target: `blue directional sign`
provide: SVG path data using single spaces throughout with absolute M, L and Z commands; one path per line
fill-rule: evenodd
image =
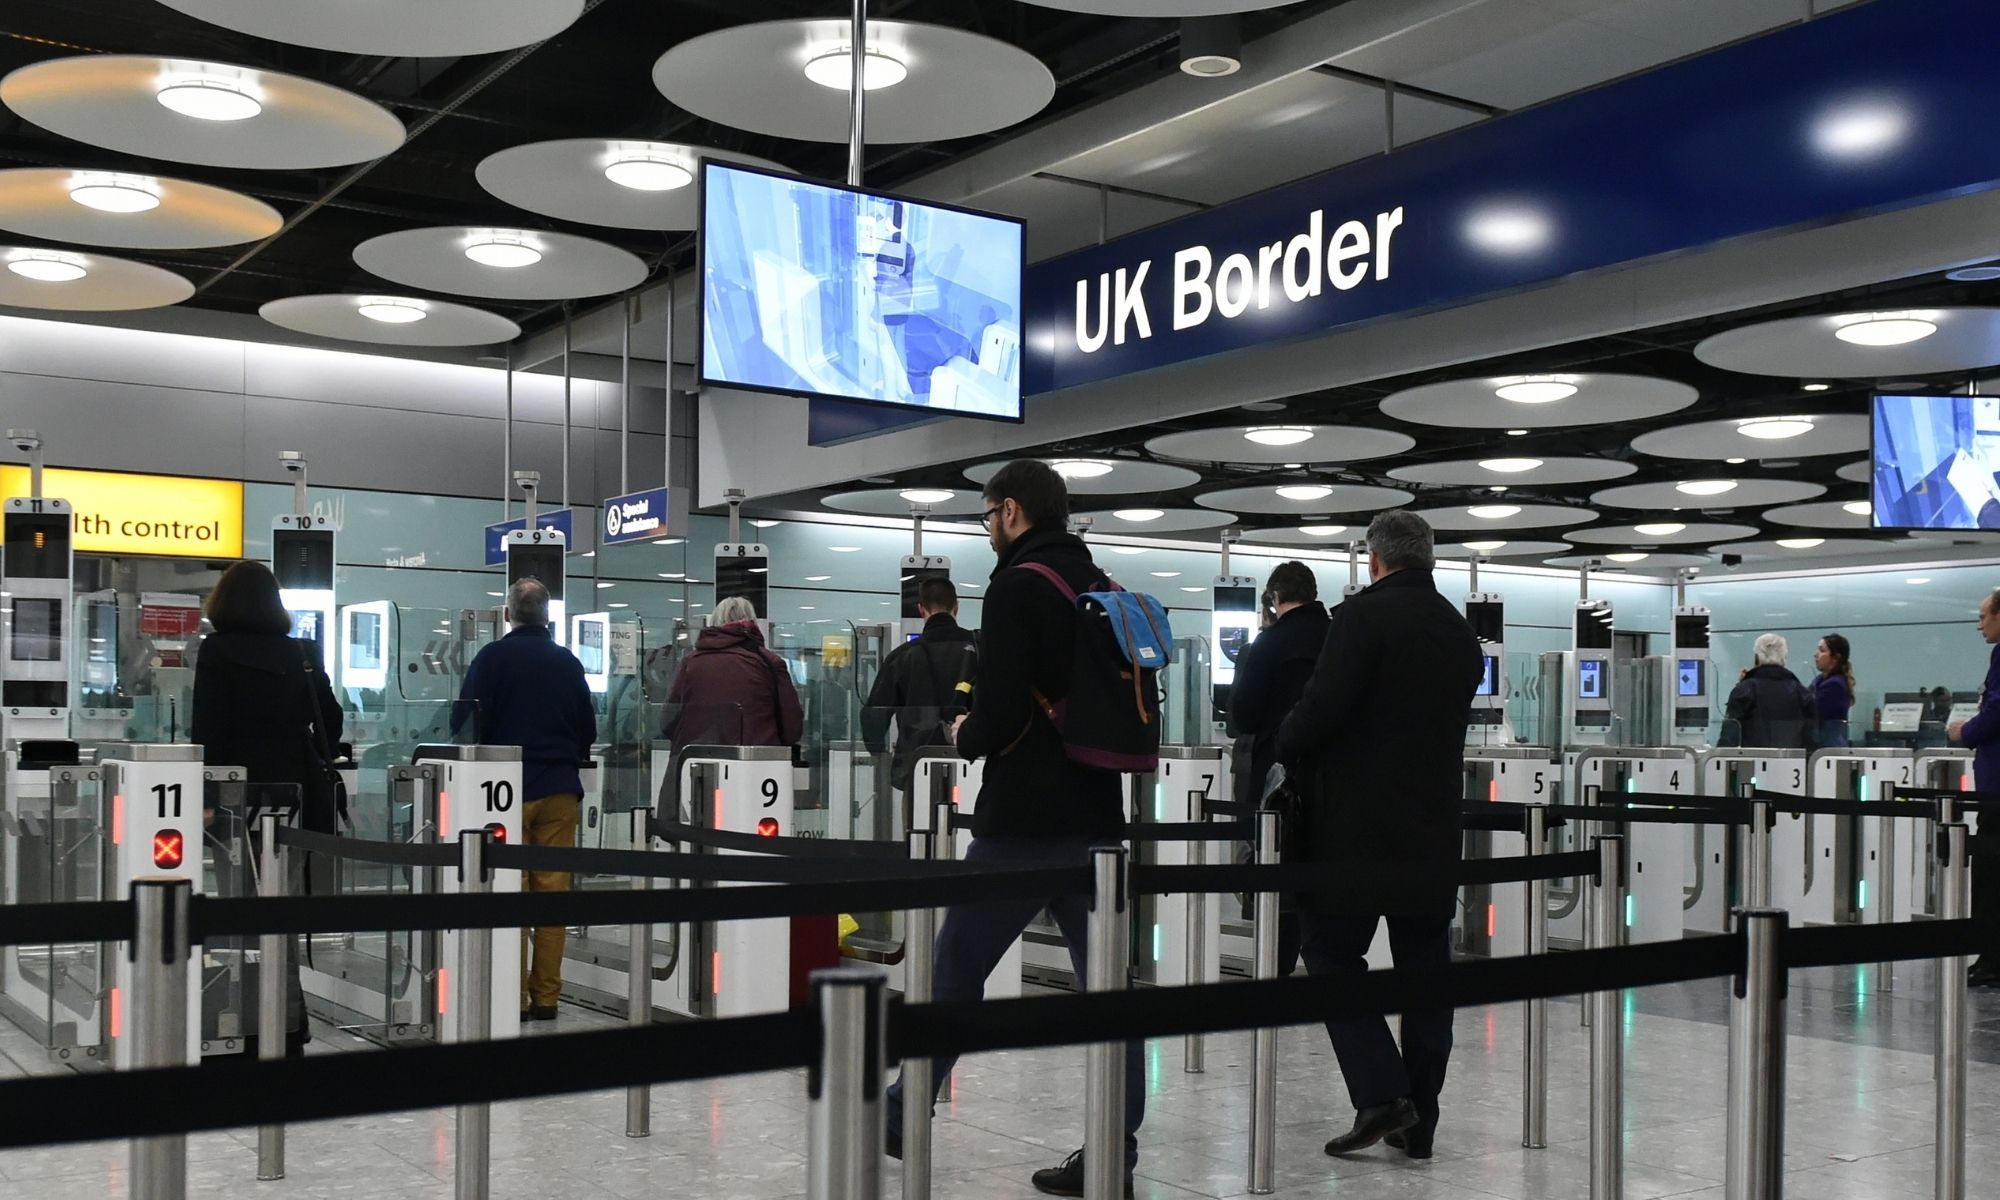
M 607 499 L 603 506 L 602 543 L 609 545 L 643 540 L 665 536 L 668 527 L 669 493 L 665 487 Z
M 506 560 L 504 541 L 506 533 L 527 528 L 525 518 L 487 525 L 485 529 L 485 561 L 488 566 L 502 565 Z M 573 549 L 576 544 L 574 532 L 574 514 L 572 510 L 564 509 L 536 513 L 536 528 L 558 530 L 564 535 L 566 546 Z

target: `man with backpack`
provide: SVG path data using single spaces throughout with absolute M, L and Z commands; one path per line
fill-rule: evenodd
M 974 634 L 957 624 L 959 600 L 951 580 L 931 577 L 918 585 L 918 610 L 925 622 L 921 636 L 894 649 L 884 660 L 861 715 L 863 738 L 871 753 L 882 754 L 892 717 L 898 728 L 892 771 L 893 786 L 907 795 L 912 791 L 917 755 L 923 748 L 950 744 L 950 725 L 970 707 L 977 668 L 977 652 Z
M 987 760 L 967 861 L 999 865 L 1085 865 L 1093 846 L 1118 844 L 1126 822 L 1119 769 L 1084 765 L 1057 725 L 1081 695 L 1121 688 L 1127 700 L 1134 694 L 1132 678 L 1100 680 L 1078 673 L 1079 594 L 1110 589 L 1082 540 L 1067 531 L 1068 494 L 1061 476 L 1040 460 L 1019 460 L 1006 465 L 985 485 L 983 521 L 998 559 L 983 605 L 979 683 L 970 712 L 957 720 L 953 736 L 962 757 Z M 935 945 L 933 991 L 936 1002 L 978 1001 L 990 972 L 1044 906 L 1064 933 L 1077 980 L 1085 979 L 1089 898 L 1068 896 L 956 906 L 947 910 Z M 1137 1158 L 1136 1131 L 1143 1116 L 1143 1043 L 1132 1043 L 1126 1050 L 1126 1195 Z M 1060 1165 L 1035 1172 L 1031 1183 L 1046 1195 L 1083 1196 L 1085 1172 L 1081 1149 Z M 900 1158 L 903 1096 L 900 1079 L 890 1090 L 887 1117 L 889 1155 Z M 936 1060 L 933 1088 L 945 1087 L 954 1059 Z

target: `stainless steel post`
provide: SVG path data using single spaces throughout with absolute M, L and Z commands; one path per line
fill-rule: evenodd
M 808 1200 L 879 1200 L 880 1173 L 884 1136 L 882 1103 L 886 1014 L 886 982 L 881 974 L 861 967 L 843 967 L 813 973 L 814 1008 L 821 1024 L 820 1049 L 808 1076 Z
M 1590 1200 L 1623 1200 L 1622 1026 L 1619 1009 L 1624 992 L 1615 989 L 1591 994 L 1585 1001 L 1590 1013 Z M 1623 879 L 1623 839 L 1617 835 L 1596 838 L 1599 860 L 1588 931 L 1590 949 L 1617 947 L 1622 942 Z
M 902 1083 L 905 1100 L 902 1116 L 902 1194 L 905 1200 L 929 1200 L 932 1178 L 932 1098 L 934 1088 L 932 1059 L 906 1059 L 902 1066 Z M 911 908 L 905 915 L 904 950 L 904 1002 L 911 1005 L 931 1002 L 936 910 L 928 907 Z M 933 848 L 950 845 L 949 804 L 934 806 L 931 829 L 907 832 L 911 860 L 921 862 L 944 856 Z
M 1749 816 L 1743 839 L 1745 848 L 1744 887 L 1744 908 L 1767 908 L 1773 903 L 1773 805 L 1770 801 L 1754 800 L 1748 806 Z
M 673 482 L 673 448 L 675 411 L 674 342 L 676 293 L 674 277 L 670 269 L 666 274 L 664 328 L 665 343 L 663 393 L 663 464 L 662 489 L 671 489 Z M 672 533 L 673 500 L 669 494 L 669 524 L 664 533 Z
M 457 994 L 448 1000 L 458 1008 L 456 1042 L 482 1041 L 491 1037 L 493 931 L 489 929 L 460 929 L 457 934 Z M 490 1184 L 490 1105 L 486 1103 L 459 1104 L 456 1114 L 455 1200 L 487 1200 Z M 467 894 L 484 894 L 490 891 L 490 877 L 485 861 L 486 831 L 466 830 L 460 832 L 460 891 Z
M 182 879 L 142 878 L 133 882 L 134 933 L 127 951 L 133 965 L 130 1003 L 132 1060 L 134 1069 L 192 1066 L 189 1055 L 187 978 L 189 951 L 189 911 L 193 895 L 192 882 Z M 129 1160 L 129 1185 L 131 1200 L 184 1200 L 186 1193 L 186 1135 L 179 1134 L 132 1139 Z
M 562 507 L 566 509 L 571 505 L 570 467 L 572 436 L 572 364 L 571 359 L 573 323 L 572 306 L 566 302 L 564 306 L 562 369 L 563 375 L 562 466 Z
M 1207 984 L 1205 962 L 1207 951 L 1206 924 L 1207 894 L 1198 889 L 1188 893 L 1185 910 L 1186 928 L 1185 949 L 1187 966 L 1186 981 L 1190 986 Z M 1199 1032 L 1187 1035 L 1184 1042 L 1184 1074 L 1205 1074 L 1205 1035 Z M 1187 856 L 1189 864 L 1196 867 L 1205 865 L 1208 842 L 1198 838 L 1188 842 Z M 1198 806 L 1191 819 L 1199 820 L 1201 816 Z
M 503 507 L 501 516 L 503 521 L 511 519 L 511 501 L 513 485 L 514 407 L 514 348 L 510 342 L 506 350 L 505 381 L 505 401 L 503 435 L 503 470 L 502 493 Z
M 848 185 L 857 188 L 863 184 L 865 154 L 865 72 L 867 53 L 867 0 L 853 0 L 851 22 L 850 78 L 850 113 Z
M 621 329 L 620 450 L 619 491 L 621 495 L 629 493 L 629 442 L 631 393 L 630 378 L 631 352 L 631 329 L 633 317 L 633 298 L 628 295 L 621 307 Z
M 1784 909 L 1746 908 L 1737 913 L 1746 938 L 1745 970 L 1736 982 L 1730 1020 L 1725 1185 L 1726 1200 L 1777 1200 L 1782 1196 L 1786 1037 L 1785 1000 L 1787 977 L 1780 950 L 1788 919 Z
M 1878 923 L 1888 923 L 1894 921 L 1897 887 L 1895 863 L 1897 820 L 1886 816 L 1879 819 L 1879 838 L 1880 886 L 1877 912 L 1879 916 Z M 1894 961 L 1886 961 L 1876 965 L 1877 992 L 1894 992 L 1895 966 Z M 1884 792 L 1893 798 L 1893 785 L 1885 785 Z
M 628 926 L 628 1026 L 644 1028 L 652 1023 L 652 951 L 653 927 L 649 924 Z M 626 1136 L 631 1139 L 650 1136 L 650 1084 L 629 1085 L 626 1094 Z M 648 826 L 649 809 L 637 809 L 630 813 L 632 844 L 639 849 L 652 849 Z M 643 891 L 653 888 L 651 876 L 634 877 L 633 889 Z
M 1265 1027 L 1253 1031 L 1252 1080 L 1249 1138 L 1249 1191 L 1260 1196 L 1274 1191 L 1276 1081 L 1276 1029 Z M 1278 928 L 1280 916 L 1280 895 L 1272 891 L 1260 891 L 1254 896 L 1253 933 L 1255 979 L 1275 979 L 1278 974 Z M 1277 865 L 1280 861 L 1281 816 L 1277 812 L 1259 811 L 1255 852 L 1257 865 Z
M 1084 1152 L 1084 1200 L 1121 1200 L 1125 1193 L 1125 1079 L 1127 1047 L 1122 1040 L 1088 1046 L 1086 1064 L 1086 1134 Z M 1094 887 L 1086 965 L 1086 989 L 1091 992 L 1121 991 L 1127 988 L 1131 955 L 1125 848 L 1121 846 L 1094 847 L 1092 854 Z
M 1938 1049 L 1936 1075 L 1935 1200 L 1963 1200 L 1966 1195 L 1967 1083 L 1967 1046 L 1969 1035 L 1967 992 L 1968 958 L 1954 955 L 1939 961 L 1937 992 Z M 1955 822 L 1939 828 L 1937 854 L 1940 861 L 1939 915 L 1942 920 L 1964 919 L 1969 913 L 1968 826 Z
M 271 1062 L 283 1058 L 286 1052 L 286 1018 L 288 1014 L 289 938 L 283 934 L 260 935 L 260 956 L 258 980 L 258 1059 Z M 280 821 L 278 814 L 267 811 L 260 814 L 257 829 L 258 834 L 259 896 L 278 897 L 286 895 L 288 858 L 277 837 Z M 271 1123 L 258 1126 L 258 1180 L 275 1180 L 285 1178 L 286 1128 L 282 1123 Z
M 1522 1146 L 1530 1148 L 1547 1147 L 1548 1065 L 1547 999 L 1537 997 L 1526 1002 L 1524 1017 L 1523 1125 Z M 1526 882 L 1524 909 L 1524 950 L 1530 957 L 1548 953 L 1548 880 L 1537 879 Z M 1526 811 L 1527 852 L 1532 856 L 1547 852 L 1547 814 L 1542 808 L 1530 806 Z

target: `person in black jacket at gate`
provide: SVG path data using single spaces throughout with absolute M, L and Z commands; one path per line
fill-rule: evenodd
M 889 724 L 893 717 L 898 727 L 892 770 L 893 786 L 907 795 L 912 792 L 917 754 L 925 747 L 949 744 L 948 730 L 955 718 L 970 709 L 977 669 L 977 652 L 974 634 L 957 624 L 958 594 L 949 578 L 924 579 L 918 587 L 918 612 L 926 621 L 920 638 L 897 647 L 884 659 L 861 716 L 863 739 L 872 753 L 884 751 Z
M 1433 530 L 1413 512 L 1377 515 L 1367 531 L 1372 585 L 1335 608 L 1322 652 L 1306 691 L 1279 730 L 1279 759 L 1299 782 L 1304 803 L 1306 859 L 1353 886 L 1338 893 L 1314 893 L 1305 900 L 1302 954 L 1312 975 L 1360 975 L 1378 924 L 1385 918 L 1397 967 L 1448 964 L 1462 834 L 1463 749 L 1472 700 L 1483 671 L 1478 641 L 1462 615 L 1435 589 Z M 1328 1155 L 1350 1154 L 1386 1139 L 1413 1158 L 1430 1158 L 1452 1038 L 1452 1009 L 1443 1007 L 1404 1013 L 1401 1048 L 1380 1016 L 1326 1022 L 1356 1116 L 1352 1129 L 1325 1144 Z
M 1078 617 L 1075 605 L 1049 580 L 1023 566 L 1037 563 L 1055 572 L 1077 593 L 1104 589 L 1107 581 L 1082 540 L 1067 531 L 1068 495 L 1063 479 L 1045 462 L 1019 459 L 1002 468 L 985 486 L 982 520 L 998 558 L 982 609 L 980 676 L 970 712 L 955 721 L 954 740 L 962 757 L 987 760 L 966 862 L 1074 866 L 1087 864 L 1093 845 L 1118 845 L 1126 823 L 1120 774 L 1075 763 L 1042 704 L 1062 702 L 1069 693 Z M 932 995 L 937 1002 L 978 1001 L 993 967 L 1045 906 L 1064 935 L 1078 980 L 1086 976 L 1089 898 L 1075 895 L 963 905 L 947 909 L 936 943 Z M 1126 1054 L 1126 1193 L 1129 1197 L 1144 1103 L 1144 1043 L 1131 1043 Z M 1084 1155 L 1079 1150 L 1059 1165 L 1035 1172 L 1030 1180 L 1040 1192 L 1064 1196 L 1083 1195 Z M 887 1092 L 887 1150 L 900 1158 L 903 1096 L 901 1079 Z M 944 1056 L 934 1062 L 934 1090 L 945 1087 L 955 1060 Z
M 1780 634 L 1766 633 L 1757 638 L 1753 647 L 1754 664 L 1742 677 L 1727 699 L 1724 725 L 1718 745 L 1764 748 L 1810 749 L 1816 738 L 1816 705 L 1811 693 L 1786 666 L 1789 645 Z

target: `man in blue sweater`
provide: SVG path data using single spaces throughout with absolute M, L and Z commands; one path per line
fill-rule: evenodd
M 2000 790 L 2000 589 L 1986 597 L 1979 605 L 1977 627 L 1984 640 L 1994 647 L 1989 660 L 1989 669 L 1981 691 L 1978 713 L 1970 719 L 1953 723 L 1948 729 L 1949 737 L 1974 751 L 1975 788 L 1981 792 Z M 1993 829 L 1983 830 L 1973 862 L 1972 915 L 1983 921 L 1984 952 L 1971 968 L 1969 982 L 1976 986 L 2000 985 L 2000 951 L 1993 944 L 1996 929 L 2000 929 L 2000 877 L 1990 864 L 2000 855 L 2000 823 L 1999 819 Z
M 470 718 L 480 744 L 521 747 L 524 840 L 531 845 L 574 846 L 582 791 L 579 765 L 588 758 L 597 733 L 594 709 L 581 664 L 574 654 L 553 640 L 548 622 L 550 593 L 541 581 L 525 576 L 510 587 L 506 616 L 512 632 L 480 650 L 467 670 L 452 722 L 455 736 Z M 556 1019 L 566 930 L 559 926 L 523 931 L 522 1020 Z M 526 891 L 562 891 L 572 886 L 569 873 L 530 871 L 523 873 Z

